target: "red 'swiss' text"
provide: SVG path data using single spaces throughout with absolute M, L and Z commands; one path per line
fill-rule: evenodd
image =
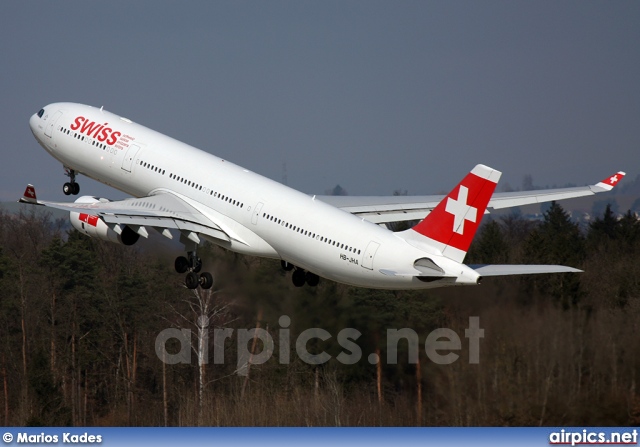
M 122 135 L 121 132 L 115 131 L 111 128 L 107 127 L 109 123 L 100 124 L 94 121 L 90 121 L 86 118 L 82 116 L 78 116 L 70 127 L 72 130 L 77 131 L 88 136 L 96 139 L 101 142 L 103 142 L 108 145 L 114 145 L 120 136 Z

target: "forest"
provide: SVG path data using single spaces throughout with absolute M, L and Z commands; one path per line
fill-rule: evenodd
M 318 287 L 295 288 L 278 261 L 244 257 L 207 244 L 198 252 L 216 279 L 212 290 L 187 290 L 172 265 L 181 248 L 161 246 L 154 238 L 130 248 L 82 236 L 46 212 L 30 209 L 15 213 L 0 212 L 0 421 L 6 426 L 594 426 L 640 425 L 640 264 L 640 224 L 635 214 L 615 215 L 609 207 L 588 225 L 574 224 L 562 207 L 554 203 L 537 223 L 516 215 L 493 218 L 486 216 L 465 263 L 551 263 L 579 267 L 585 273 L 485 279 L 480 286 L 417 291 L 382 291 L 357 288 L 322 280 Z M 448 365 L 435 364 L 425 353 L 424 342 L 430 331 L 446 327 L 461 335 L 460 359 Z M 304 361 L 282 339 L 283 316 L 289 317 L 290 340 L 309 328 L 325 328 L 333 337 L 308 341 L 308 352 L 330 354 L 331 360 L 315 366 Z M 397 365 L 387 362 L 387 330 L 410 328 L 419 336 L 420 355 L 412 361 L 408 342 L 399 341 Z M 180 351 L 179 339 L 168 339 L 162 355 L 157 354 L 158 336 L 168 329 L 184 331 L 193 341 L 186 363 L 162 361 Z M 353 365 L 336 359 L 344 350 L 335 337 L 344 328 L 356 328 L 362 335 L 356 340 L 364 355 Z M 471 317 L 478 317 L 483 333 L 477 363 L 468 362 L 469 345 L 463 335 Z M 238 346 L 238 333 L 257 327 L 274 336 L 272 348 L 255 337 Z M 222 361 L 214 361 L 214 329 L 233 328 L 233 335 L 223 340 Z M 274 350 L 268 361 L 239 364 L 238 356 L 242 348 L 257 358 L 266 350 Z M 367 359 L 372 352 L 381 360 L 373 364 Z M 290 362 L 280 358 L 289 347 Z

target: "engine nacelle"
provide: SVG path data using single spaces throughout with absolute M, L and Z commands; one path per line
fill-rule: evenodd
M 108 241 L 125 245 L 134 245 L 138 240 L 140 235 L 125 225 L 121 234 L 118 234 L 113 230 L 98 216 L 87 213 L 75 212 L 70 212 L 70 220 L 73 227 L 85 235 Z M 110 202 L 108 199 L 98 198 L 90 196 L 84 196 L 77 199 L 74 203 L 103 203 Z

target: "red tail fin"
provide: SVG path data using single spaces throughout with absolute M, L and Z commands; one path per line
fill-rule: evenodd
M 436 242 L 444 255 L 461 263 L 467 252 L 501 175 L 501 172 L 483 165 L 477 165 L 431 212 L 425 219 L 415 226 L 412 230 Z

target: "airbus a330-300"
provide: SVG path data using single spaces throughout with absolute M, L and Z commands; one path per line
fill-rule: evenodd
M 85 195 L 70 203 L 39 201 L 33 185 L 28 185 L 21 201 L 69 211 L 72 226 L 86 235 L 130 246 L 155 231 L 170 239 L 178 234 L 187 254 L 175 260 L 175 271 L 186 275 L 185 283 L 188 288 L 210 288 L 213 284 L 212 274 L 202 271 L 202 262 L 198 256 L 198 246 L 205 240 L 238 253 L 281 260 L 283 268 L 291 271 L 295 286 L 317 286 L 320 277 L 342 283 L 369 288 L 392 289 L 424 289 L 447 286 L 480 284 L 481 277 L 524 274 L 579 272 L 576 268 L 556 265 L 465 265 L 463 261 L 484 214 L 490 210 L 590 195 L 611 190 L 626 174 L 619 172 L 591 186 L 522 192 L 494 193 L 501 172 L 478 163 L 446 196 L 392 196 L 386 197 L 318 196 L 305 194 L 100 108 L 72 103 L 52 103 L 30 117 L 30 128 L 38 143 L 64 166 L 69 179 L 62 188 L 66 195 L 78 195 L 80 188 L 76 177 L 81 174 L 127 193 L 133 197 L 117 201 Z M 406 231 L 392 232 L 382 224 L 400 221 L 420 221 Z

